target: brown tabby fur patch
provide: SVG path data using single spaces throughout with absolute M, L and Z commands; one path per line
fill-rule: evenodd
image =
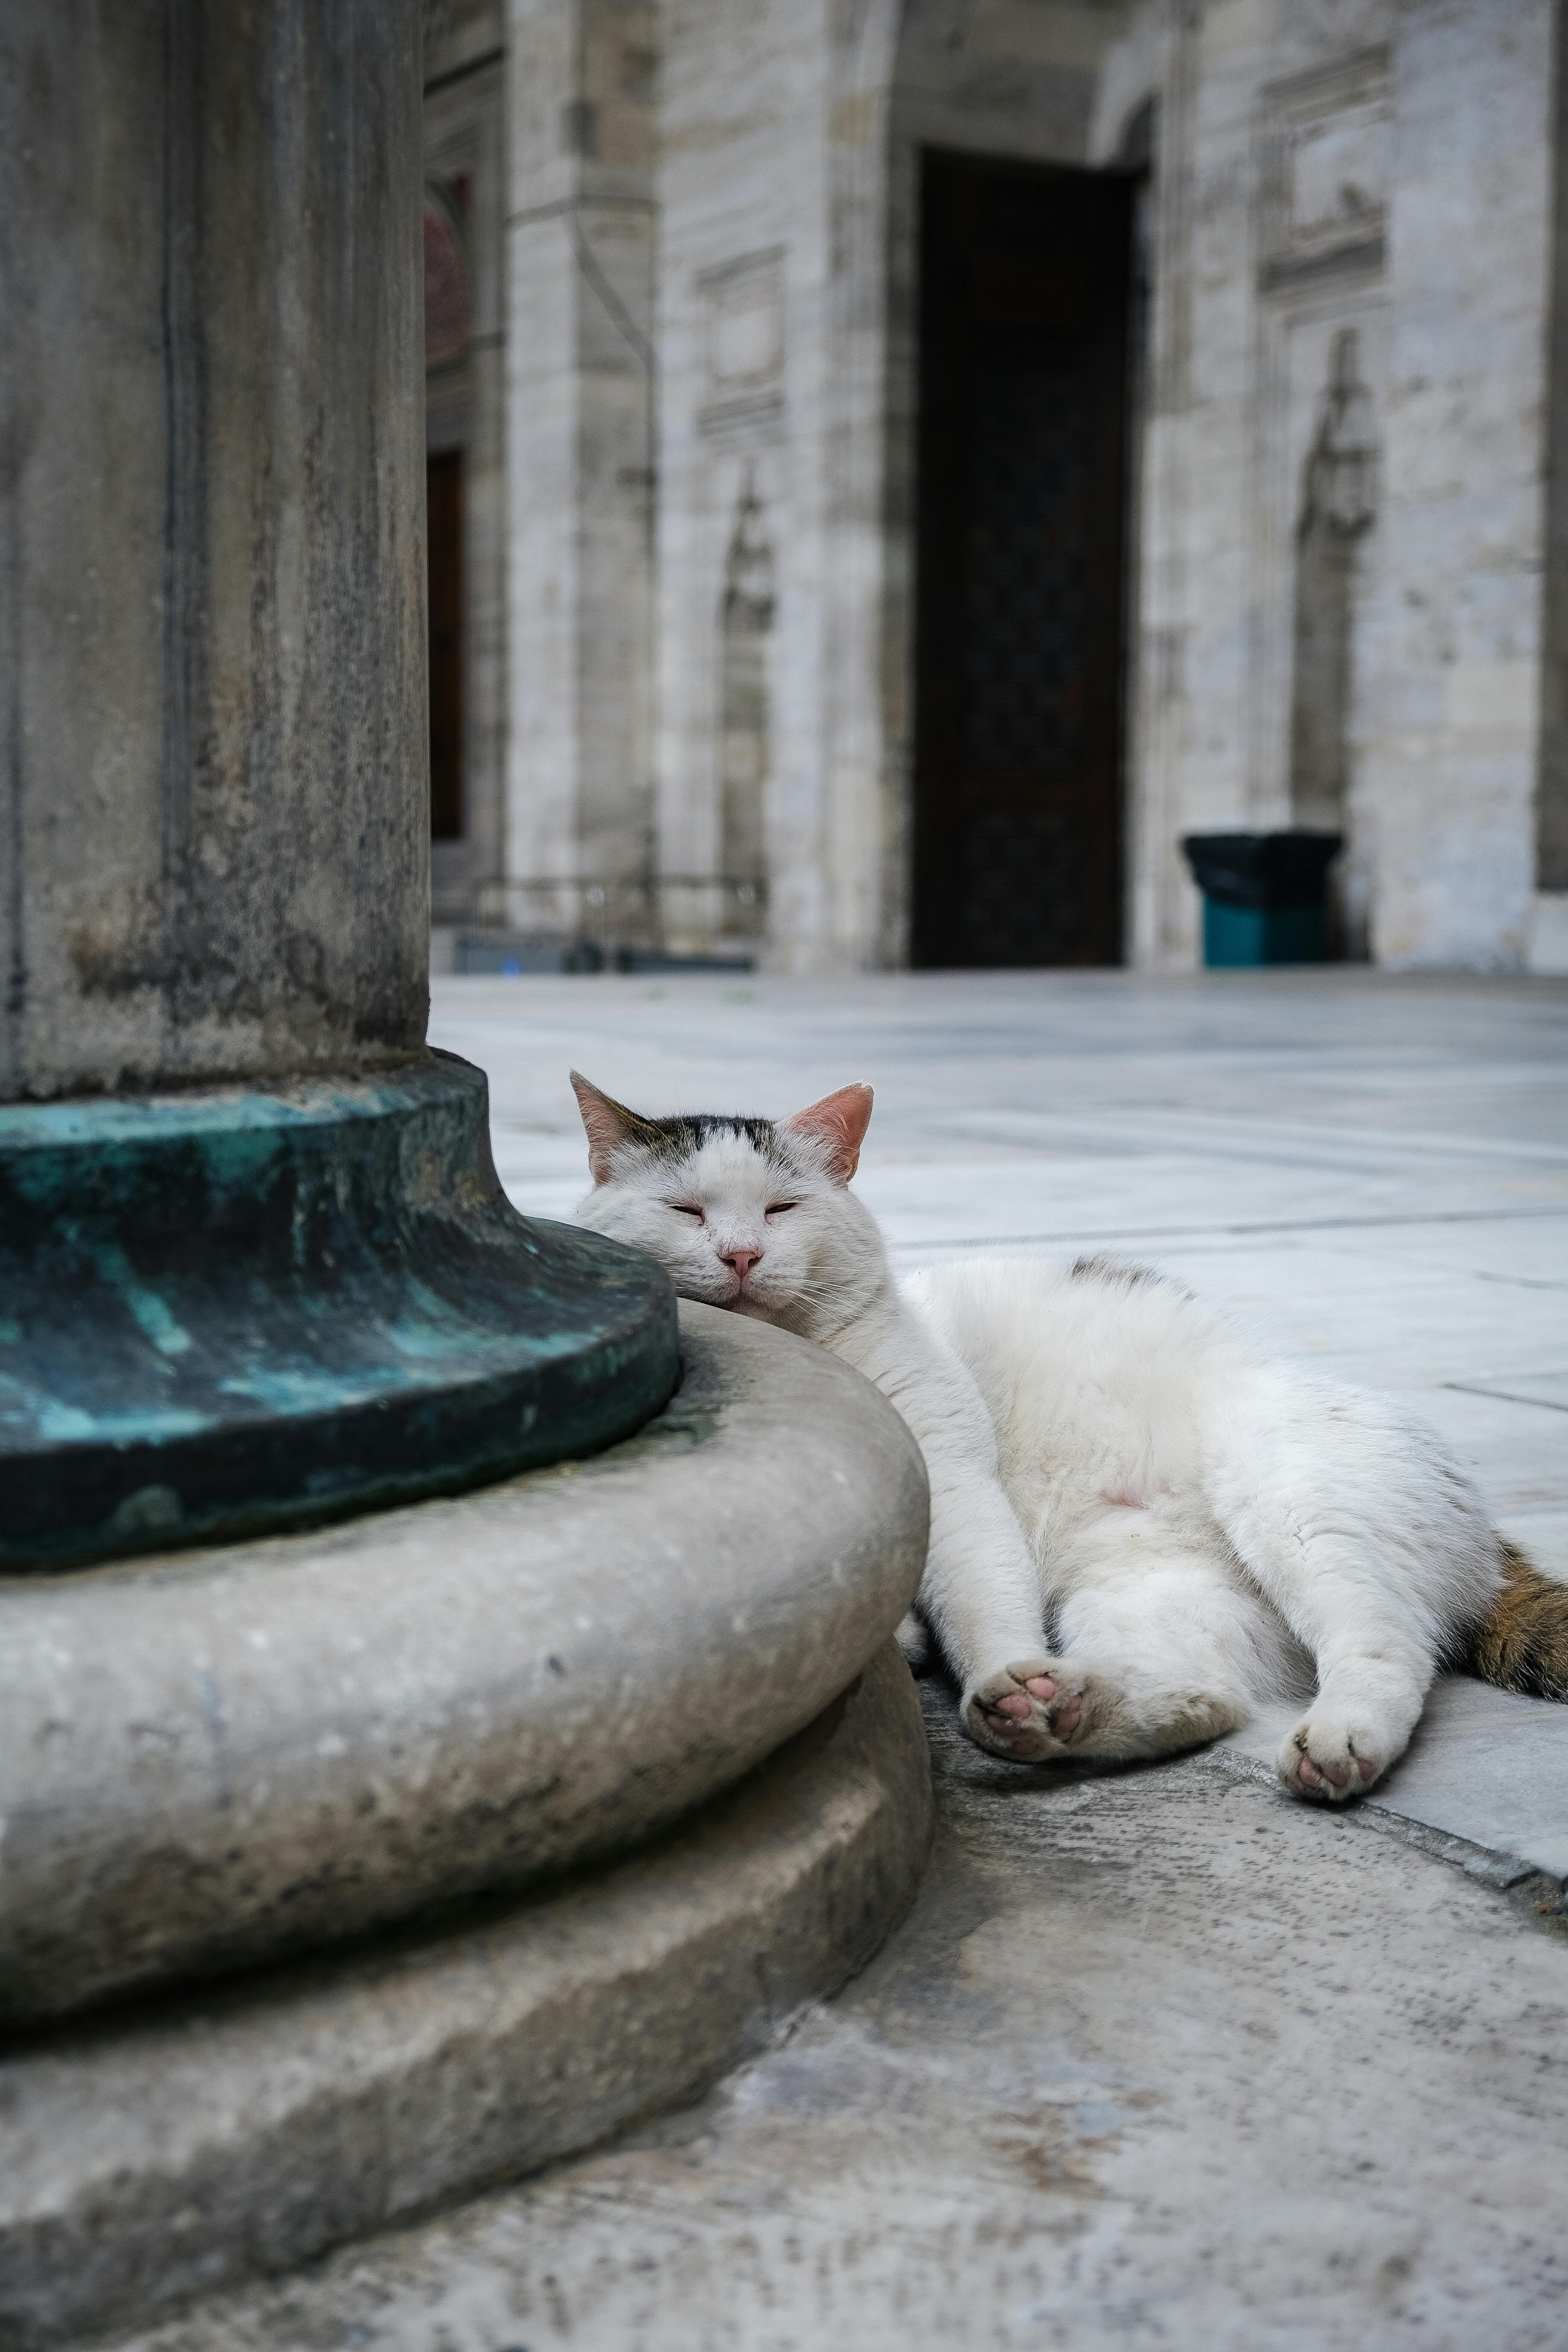
M 1568 1587 L 1543 1575 L 1518 1547 L 1500 1538 L 1500 1560 L 1504 1579 L 1503 1588 L 1472 1634 L 1466 1664 L 1472 1674 L 1503 1688 L 1556 1700 L 1568 1700 Z

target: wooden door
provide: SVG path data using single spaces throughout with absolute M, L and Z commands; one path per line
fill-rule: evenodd
M 427 516 L 431 836 L 439 841 L 463 837 L 463 488 L 461 452 L 453 451 L 427 457 Z
M 922 164 L 913 961 L 933 966 L 1098 965 L 1120 961 L 1121 926 L 1121 707 L 1132 183 L 1125 177 L 927 152 Z

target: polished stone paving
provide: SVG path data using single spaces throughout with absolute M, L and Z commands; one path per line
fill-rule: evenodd
M 903 2347 L 1160 2347 L 1160 2352 L 1555 2351 L 1568 2336 L 1568 1916 L 1545 1870 L 1568 1861 L 1568 1713 L 1453 1682 L 1382 1803 L 1331 1816 L 1290 1803 L 1261 1771 L 1247 1743 L 1135 1773 L 1022 1770 L 991 1761 L 957 1737 L 946 1691 L 924 1685 L 939 1789 L 939 1844 L 912 1917 L 868 1971 L 694 2109 L 604 2152 L 135 2340 L 144 2352 L 369 2347 L 384 2352 L 903 2352 Z M 875 1083 L 879 1105 L 859 1180 L 901 1261 L 975 1249 L 1121 1248 L 1179 1273 L 1298 1356 L 1407 1396 L 1441 1424 L 1485 1484 L 1503 1527 L 1568 1576 L 1568 996 L 1561 983 L 1392 979 L 1346 971 L 1150 983 L 1122 975 L 782 982 L 450 980 L 437 983 L 432 1038 L 490 1071 L 498 1166 L 521 1207 L 564 1214 L 586 1181 L 567 1065 L 643 1108 L 789 1109 L 855 1076 Z

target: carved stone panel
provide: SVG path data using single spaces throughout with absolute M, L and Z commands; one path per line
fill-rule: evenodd
M 780 247 L 743 257 L 703 275 L 700 282 L 703 311 L 703 399 L 699 425 L 706 438 L 744 437 L 777 425 L 784 406 L 784 253 Z

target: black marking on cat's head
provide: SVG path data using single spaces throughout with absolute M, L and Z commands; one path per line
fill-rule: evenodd
M 790 1159 L 773 1120 L 742 1115 L 690 1114 L 650 1118 L 611 1097 L 574 1071 L 571 1075 L 589 1143 L 590 1168 L 596 1184 L 608 1181 L 616 1154 L 628 1148 L 666 1169 L 676 1170 L 715 1138 L 736 1136 L 781 1170 L 792 1166 Z
M 663 1118 L 648 1118 L 628 1112 L 628 1131 L 625 1139 L 663 1161 L 679 1165 L 716 1137 L 741 1136 L 764 1157 L 782 1157 L 773 1122 L 760 1117 L 721 1114 L 679 1114 Z
M 1098 1281 L 1107 1286 L 1129 1289 L 1142 1285 L 1159 1286 L 1167 1284 L 1170 1279 L 1153 1269 L 1120 1261 L 1103 1255 L 1098 1254 L 1079 1257 L 1070 1267 L 1070 1278 L 1079 1281 Z

